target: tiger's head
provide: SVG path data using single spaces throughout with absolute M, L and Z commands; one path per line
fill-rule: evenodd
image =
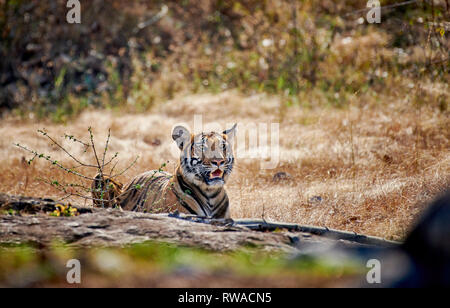
M 172 137 L 181 151 L 180 160 L 180 169 L 183 176 L 186 180 L 199 187 L 207 189 L 213 187 L 218 188 L 222 187 L 227 181 L 232 171 L 235 159 L 233 153 L 232 145 L 236 132 L 236 123 L 232 128 L 221 133 L 213 132 L 194 135 L 189 132 L 189 130 L 182 126 L 175 127 L 172 133 Z

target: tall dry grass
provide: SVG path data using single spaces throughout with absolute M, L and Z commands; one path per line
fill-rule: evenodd
M 110 127 L 113 133 L 109 153 L 119 152 L 120 161 L 118 169 L 126 167 L 138 154 L 141 160 L 120 180 L 124 181 L 141 172 L 157 168 L 168 161 L 166 171 L 173 172 L 177 165 L 178 151 L 170 136 L 174 124 L 184 122 L 192 127 L 194 115 L 202 114 L 204 123 L 217 122 L 224 126 L 228 123 L 280 123 L 280 162 L 275 170 L 261 170 L 258 159 L 239 159 L 227 187 L 231 201 L 232 218 L 262 217 L 266 219 L 323 226 L 375 235 L 398 240 L 404 237 L 415 218 L 429 200 L 447 187 L 450 182 L 450 135 L 449 114 L 432 107 L 414 105 L 412 91 L 396 96 L 380 96 L 381 104 L 375 100 L 359 103 L 356 97 L 347 109 L 290 107 L 284 112 L 283 99 L 263 94 L 244 96 L 232 90 L 218 95 L 206 94 L 179 97 L 157 107 L 149 114 L 125 115 L 108 111 L 87 111 L 75 120 L 65 125 L 48 122 L 23 121 L 12 118 L 2 120 L 0 124 L 0 192 L 20 195 L 59 198 L 63 195 L 37 180 L 37 178 L 49 178 L 75 182 L 80 180 L 40 161 L 27 165 L 27 154 L 12 145 L 17 142 L 49 154 L 54 158 L 70 165 L 64 154 L 35 131 L 44 127 L 52 136 L 62 136 L 65 132 L 87 140 L 87 127 L 92 126 L 97 141 L 101 149 Z M 91 159 L 90 153 L 83 153 L 83 149 L 66 140 L 62 143 L 78 157 L 86 161 Z M 274 175 L 280 172 L 287 173 L 280 179 L 274 179 Z M 426 91 L 435 90 L 423 86 Z

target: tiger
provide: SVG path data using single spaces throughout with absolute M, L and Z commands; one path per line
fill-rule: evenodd
M 233 141 L 236 135 L 237 123 L 231 128 L 220 133 L 214 132 L 202 133 L 195 135 L 183 126 L 177 126 L 173 129 L 172 137 L 180 150 L 180 160 L 175 172 L 171 174 L 160 169 L 145 172 L 133 178 L 127 185 L 123 185 L 103 175 L 97 175 L 92 185 L 92 195 L 95 206 L 119 207 L 125 210 L 148 213 L 162 213 L 175 212 L 194 215 L 214 219 L 226 219 L 230 218 L 229 198 L 224 187 L 228 180 L 235 164 L 235 159 L 233 151 Z

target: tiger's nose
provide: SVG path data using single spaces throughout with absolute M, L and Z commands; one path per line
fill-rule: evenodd
M 225 160 L 211 160 L 211 162 L 212 164 L 217 166 L 218 167 L 219 167 L 225 163 Z

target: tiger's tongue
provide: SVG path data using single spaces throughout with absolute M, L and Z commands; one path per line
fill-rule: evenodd
M 214 171 L 212 174 L 213 177 L 220 177 L 222 175 L 222 171 L 218 169 L 219 170 Z

